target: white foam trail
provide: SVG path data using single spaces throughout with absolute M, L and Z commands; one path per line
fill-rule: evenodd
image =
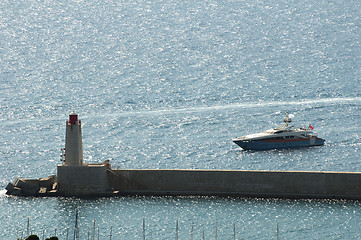
M 195 107 L 183 108 L 163 109 L 144 111 L 128 112 L 124 112 L 116 114 L 117 113 L 110 115 L 122 115 L 151 114 L 166 114 L 180 112 L 199 112 L 215 110 L 231 109 L 242 108 L 254 108 L 264 106 L 277 106 L 300 105 L 308 105 L 327 104 L 325 105 L 338 103 L 340 104 L 361 102 L 361 97 L 355 97 L 353 98 L 333 98 L 319 99 L 315 99 L 296 101 L 274 101 L 262 102 L 248 103 L 250 102 L 244 103 L 240 103 L 224 105 L 206 106 Z
M 0 190 L 0 198 L 6 197 L 7 196 L 6 193 L 7 190 Z
M 204 106 L 200 106 L 181 108 L 176 108 L 158 109 L 148 110 L 134 111 L 106 113 L 101 116 L 106 117 L 130 116 L 137 115 L 159 115 L 185 112 L 186 113 L 194 113 L 201 112 L 222 110 L 226 109 L 249 108 L 255 108 L 265 106 L 272 106 L 307 105 L 311 105 L 323 104 L 328 105 L 332 104 L 361 103 L 361 97 L 355 97 L 351 98 L 336 98 L 314 99 L 295 101 L 277 101 L 255 102 L 243 102 L 231 104 L 224 105 Z M 9 122 L 3 121 L 0 125 L 3 125 L 16 123 L 29 121 L 36 122 L 43 122 L 44 119 L 35 119 L 21 119 L 14 121 Z M 64 121 L 63 117 L 57 116 L 55 117 L 45 119 L 48 121 Z M 97 115 L 82 115 L 80 112 L 80 118 L 83 120 L 89 118 L 100 117 Z
M 329 104 L 338 103 L 340 103 L 361 102 L 361 98 L 359 97 L 355 97 L 357 98 L 338 98 L 318 99 L 311 100 L 293 101 L 271 101 L 267 102 L 251 103 L 243 103 L 227 105 L 226 104 L 225 108 L 235 108 L 239 107 L 250 108 L 262 106 L 277 106 L 298 105 L 313 105 L 323 103 Z

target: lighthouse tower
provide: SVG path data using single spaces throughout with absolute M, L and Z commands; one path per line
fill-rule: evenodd
M 66 121 L 65 151 L 65 162 L 57 167 L 57 174 L 58 194 L 61 196 L 103 196 L 113 193 L 109 190 L 108 183 L 108 168 L 109 164 L 101 163 L 83 163 L 82 135 L 81 126 L 81 122 L 78 118 L 77 114 L 73 112 L 69 116 L 69 120 Z
M 64 165 L 67 166 L 82 166 L 83 164 L 83 155 L 82 142 L 81 121 L 77 119 L 79 118 L 77 114 L 73 112 L 69 115 L 69 119 L 66 123 L 66 129 L 65 150 L 65 160 Z

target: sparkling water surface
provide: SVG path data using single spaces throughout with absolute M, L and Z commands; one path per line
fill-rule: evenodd
M 360 172 L 361 83 L 361 2 L 355 0 L 345 1 L 247 1 L 161 1 L 79 0 L 52 1 L 20 0 L 22 1 L 0 1 L 0 189 L 18 177 L 33 178 L 46 177 L 56 173 L 65 137 L 65 122 L 70 112 L 75 110 L 82 121 L 84 158 L 86 162 L 102 162 L 109 159 L 113 167 L 144 169 L 236 169 L 269 170 L 344 171 Z M 143 234 L 150 239 L 226 239 L 249 239 L 277 239 L 277 232 L 280 239 L 357 239 L 361 237 L 360 224 L 361 207 L 359 201 L 347 201 L 174 197 L 137 197 L 86 199 L 60 198 L 25 198 L 7 197 L 3 189 L 0 193 L 0 239 L 15 239 L 30 232 L 47 237 L 56 234 L 62 239 L 73 239 L 76 209 L 79 213 L 80 240 L 92 238 L 94 222 L 96 237 L 104 239 L 143 239 Z M 295 114 L 294 125 L 313 125 L 319 136 L 326 139 L 325 146 L 291 150 L 244 151 L 231 142 L 233 138 L 281 125 L 285 112 Z

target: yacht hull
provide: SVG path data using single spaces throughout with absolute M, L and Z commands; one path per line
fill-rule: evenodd
M 317 137 L 312 137 L 314 138 L 304 138 L 285 140 L 260 139 L 258 140 L 236 139 L 233 140 L 233 142 L 242 148 L 246 150 L 264 150 L 277 149 L 298 148 L 316 146 L 320 146 L 324 144 L 325 140 Z

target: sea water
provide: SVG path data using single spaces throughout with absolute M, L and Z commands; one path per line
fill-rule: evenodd
M 361 2 L 356 0 L 284 1 L 223 0 L 190 1 L 66 0 L 62 1 L 6 0 L 0 3 L 0 189 L 17 177 L 32 178 L 46 177 L 56 173 L 65 139 L 65 122 L 70 112 L 75 111 L 82 121 L 84 161 L 97 163 L 109 160 L 114 168 L 159 169 L 299 170 L 306 171 L 361 171 L 361 84 Z M 0 190 L 0 239 L 15 239 L 32 233 L 45 238 L 56 234 L 61 239 L 74 239 L 74 230 L 78 229 L 80 239 L 260 239 L 361 239 L 361 204 L 357 201 L 299 200 L 198 197 L 129 197 L 88 199 L 66 198 L 28 198 L 8 197 Z M 280 125 L 286 112 L 294 114 L 294 125 L 312 126 L 326 142 L 325 146 L 291 150 L 244 151 L 232 142 L 232 138 L 261 131 Z

